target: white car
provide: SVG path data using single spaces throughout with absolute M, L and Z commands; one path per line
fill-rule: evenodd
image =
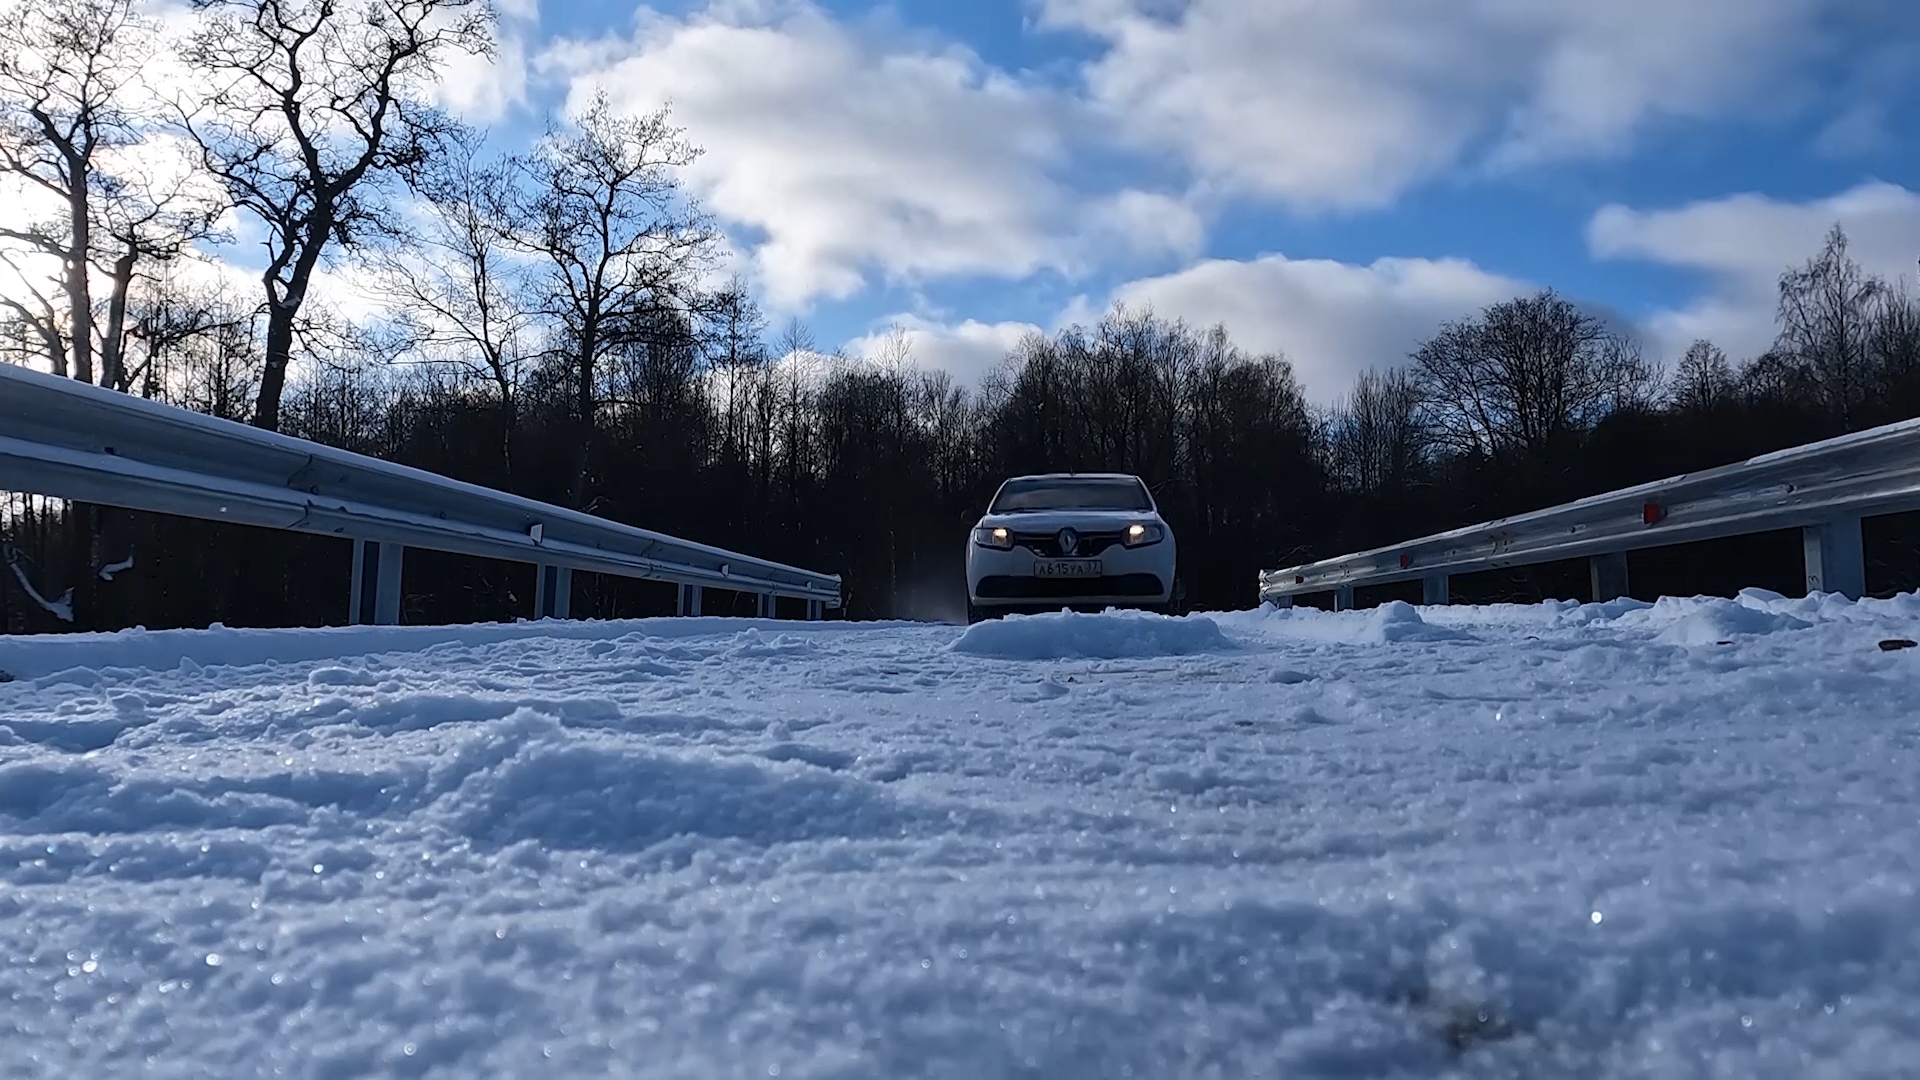
M 1005 613 L 1025 611 L 1102 610 L 1108 607 L 1136 607 L 1171 611 L 1177 593 L 1174 534 L 1160 515 L 1148 487 L 1135 475 L 1107 473 L 1064 473 L 1015 477 L 1005 481 L 971 531 L 966 559 L 970 622 Z

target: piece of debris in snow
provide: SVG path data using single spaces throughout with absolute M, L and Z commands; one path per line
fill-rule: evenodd
M 17 561 L 13 561 L 11 568 L 18 583 L 31 600 L 48 613 L 61 620 L 70 623 L 74 621 L 73 610 L 73 589 L 69 588 L 59 600 L 48 600 L 36 589 L 24 570 Z

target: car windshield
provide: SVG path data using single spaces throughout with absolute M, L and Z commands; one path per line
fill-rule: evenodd
M 1085 510 L 1148 511 L 1152 509 L 1151 500 L 1143 484 L 1134 478 L 1022 478 L 1008 481 L 993 502 L 990 513 L 1013 513 L 1048 510 Z

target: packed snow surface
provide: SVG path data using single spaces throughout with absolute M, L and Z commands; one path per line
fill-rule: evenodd
M 721 620 L 274 632 L 206 631 L 1 640 L 0 821 L 0 1075 L 39 1077 L 1362 1077 L 1911 1078 L 1920 1067 L 1920 653 L 1878 647 L 1920 629 L 1920 598 L 1860 602 L 1751 593 L 1734 600 L 1194 616 L 1056 615 L 961 627 Z

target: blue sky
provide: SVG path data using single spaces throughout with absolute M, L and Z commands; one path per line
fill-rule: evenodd
M 1920 257 L 1920 8 L 1913 0 L 708 0 L 631 3 L 501 0 L 503 50 L 491 65 L 463 64 L 445 83 L 447 103 L 512 150 L 595 89 L 635 112 L 667 104 L 705 154 L 684 179 L 729 234 L 729 265 L 753 283 L 775 323 L 799 316 L 822 346 L 870 350 L 890 326 L 902 329 L 918 361 L 974 380 L 1026 332 L 1091 319 L 1116 300 L 1227 329 L 1248 348 L 1285 352 L 1315 400 L 1336 398 L 1361 368 L 1397 364 L 1443 321 L 1543 285 L 1620 316 L 1663 362 L 1703 335 L 1743 358 L 1771 343 L 1774 281 L 1840 220 L 1871 270 L 1913 279 Z
M 1871 269 L 1912 278 L 1920 263 L 1920 4 L 1902 0 L 970 0 L 657 0 L 636 6 L 568 0 L 504 0 L 506 48 L 495 70 L 450 81 L 450 95 L 510 148 L 596 88 L 636 112 L 667 103 L 705 154 L 686 180 L 729 233 L 733 266 L 754 283 L 774 322 L 801 317 L 822 346 L 872 350 L 889 327 L 903 329 L 918 361 L 974 380 L 1026 332 L 1094 318 L 1116 299 L 1201 323 L 1223 322 L 1246 347 L 1287 353 L 1314 400 L 1332 401 L 1362 368 L 1396 364 L 1442 321 L 1543 285 L 1620 316 L 1664 362 L 1702 335 L 1745 357 L 1771 343 L 1774 281 L 1842 220 Z

